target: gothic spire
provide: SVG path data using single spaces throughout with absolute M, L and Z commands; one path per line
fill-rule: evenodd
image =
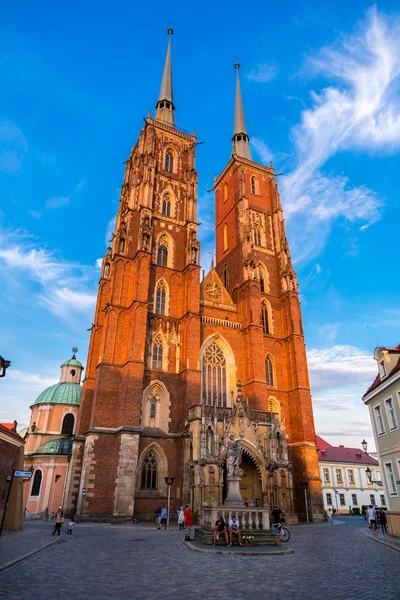
M 248 159 L 252 160 L 249 142 L 249 137 L 246 131 L 246 129 L 241 93 L 239 77 L 239 70 L 240 66 L 237 62 L 235 65 L 236 73 L 236 95 L 235 104 L 234 127 L 234 134 L 232 139 L 233 145 L 233 153 Z
M 156 107 L 156 119 L 175 126 L 174 113 L 175 107 L 173 103 L 172 76 L 171 47 L 171 37 L 173 33 L 173 29 L 168 29 L 168 34 L 169 36 L 167 53 L 158 101 Z

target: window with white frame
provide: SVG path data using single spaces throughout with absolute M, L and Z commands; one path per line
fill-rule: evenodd
M 386 504 L 385 500 L 385 496 L 382 494 L 380 495 L 380 499 L 381 505 L 385 506 L 384 505 Z
M 389 428 L 392 430 L 398 428 L 398 425 L 397 418 L 393 401 L 391 397 L 387 399 L 386 398 L 385 403 L 388 421 L 389 423 Z
M 340 494 L 339 495 L 340 506 L 345 506 L 345 495 L 342 493 Z
M 358 504 L 357 500 L 357 496 L 356 494 L 352 494 L 352 502 L 353 506 L 357 506 Z
M 370 505 L 371 503 L 374 507 L 375 505 L 375 496 L 374 494 L 370 494 Z
M 329 483 L 330 481 L 329 469 L 328 468 L 324 468 L 323 471 L 323 479 L 325 483 Z
M 336 479 L 337 483 L 343 483 L 342 470 L 340 469 L 336 469 Z
M 328 506 L 332 506 L 332 495 L 329 493 L 327 493 L 326 496 L 326 501 Z
M 378 434 L 381 435 L 385 434 L 385 430 L 384 426 L 383 417 L 380 405 L 378 405 L 374 407 L 375 417 L 377 426 Z
M 349 469 L 348 472 L 348 476 L 349 484 L 353 484 L 355 483 L 354 476 L 354 471 Z
M 386 464 L 385 462 L 385 468 L 388 486 L 390 496 L 397 495 L 397 493 L 396 482 L 393 467 L 391 462 L 387 462 Z
M 387 374 L 386 368 L 384 360 L 383 359 L 380 363 L 381 373 L 382 377 L 385 377 Z

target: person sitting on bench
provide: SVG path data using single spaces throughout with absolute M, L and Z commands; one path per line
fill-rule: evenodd
M 233 544 L 233 536 L 236 536 L 238 540 L 240 546 L 242 546 L 241 540 L 241 536 L 240 527 L 239 521 L 236 516 L 231 516 L 233 517 L 229 520 L 230 536 L 230 546 L 234 545 Z
M 223 518 L 219 518 L 216 522 L 214 530 L 213 541 L 213 546 L 217 545 L 216 544 L 217 539 L 218 540 L 220 536 L 224 536 L 225 537 L 226 545 L 229 545 L 227 528 Z

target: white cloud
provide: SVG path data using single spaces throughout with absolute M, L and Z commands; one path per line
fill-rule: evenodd
M 0 171 L 12 174 L 18 173 L 21 169 L 24 156 L 28 149 L 28 145 L 22 133 L 19 129 L 16 124 L 8 120 L 0 120 Z
M 336 345 L 332 347 L 324 349 L 310 349 L 307 354 L 311 384 L 313 390 L 325 390 L 335 388 L 347 388 L 349 385 L 362 387 L 364 393 L 373 380 L 376 375 L 376 363 L 372 356 L 372 354 L 350 345 Z
M 51 293 L 41 294 L 38 297 L 42 304 L 48 307 L 54 315 L 58 315 L 64 317 L 74 318 L 77 311 L 82 313 L 93 314 L 97 295 L 85 292 L 80 292 L 64 287 L 62 288 L 56 288 L 51 290 Z
M 86 182 L 83 178 L 75 187 L 74 192 L 76 193 L 80 191 L 86 184 Z
M 258 82 L 266 83 L 272 80 L 277 74 L 278 70 L 276 65 L 272 63 L 261 63 L 247 75 L 248 79 Z
M 101 269 L 103 261 L 103 259 L 102 258 L 98 258 L 97 260 L 96 258 L 95 265 L 96 269 Z
M 46 209 L 57 209 L 64 206 L 68 205 L 70 201 L 70 197 L 53 197 L 46 201 Z
M 331 229 L 331 224 L 339 219 L 358 225 L 359 230 L 363 231 L 380 218 L 383 202 L 375 193 L 364 186 L 354 187 L 345 177 L 321 174 L 321 169 L 328 160 L 339 151 L 394 152 L 400 147 L 400 105 L 399 86 L 400 64 L 400 19 L 395 17 L 389 18 L 372 9 L 368 11 L 366 20 L 353 35 L 342 36 L 335 45 L 325 47 L 314 56 L 309 57 L 307 64 L 310 72 L 327 77 L 332 83 L 319 93 L 311 92 L 312 107 L 302 112 L 301 121 L 292 131 L 297 164 L 295 168 L 282 182 L 282 198 L 295 244 L 294 255 L 296 262 L 308 261 L 316 257 L 324 248 Z
M 110 241 L 114 232 L 116 224 L 116 218 L 115 216 L 110 219 L 110 220 L 107 225 L 106 229 L 105 240 L 105 246 L 107 247 L 110 245 Z
M 261 162 L 265 164 L 269 163 L 269 161 L 273 160 L 273 154 L 269 147 L 261 140 L 257 138 L 251 138 L 250 144 L 254 149 L 258 156 L 261 160 Z

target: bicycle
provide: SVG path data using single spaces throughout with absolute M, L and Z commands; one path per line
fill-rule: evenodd
M 278 533 L 280 534 L 280 538 L 282 542 L 288 542 L 290 538 L 290 534 L 289 530 L 285 527 L 282 526 L 282 522 L 278 524 L 274 524 L 273 527 L 273 531 L 274 533 Z

